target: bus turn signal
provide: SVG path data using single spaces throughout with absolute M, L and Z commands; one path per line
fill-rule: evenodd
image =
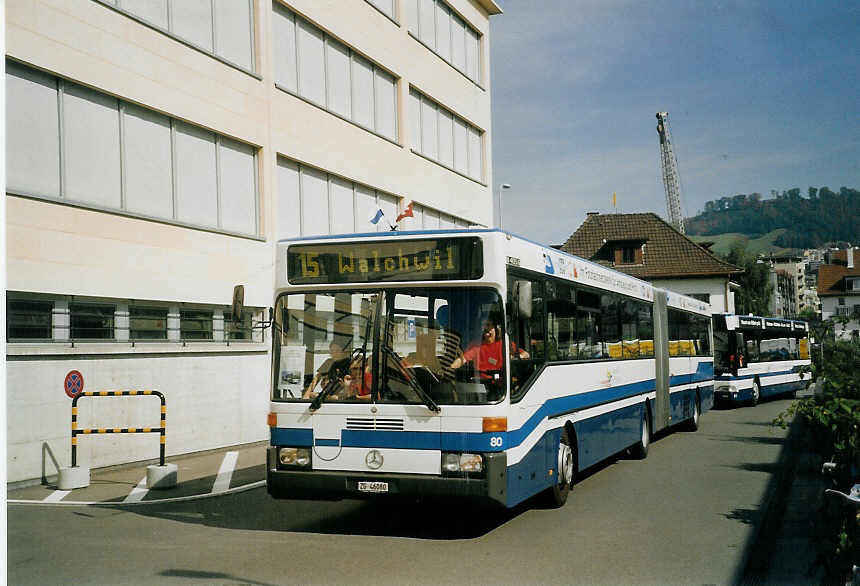
M 507 431 L 507 417 L 483 417 L 482 428 L 483 432 L 503 432 Z

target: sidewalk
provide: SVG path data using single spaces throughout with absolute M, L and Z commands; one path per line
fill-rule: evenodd
M 821 583 L 824 574 L 822 566 L 815 564 L 819 549 L 817 541 L 815 523 L 823 502 L 825 488 L 829 487 L 829 480 L 821 474 L 819 458 L 810 451 L 811 441 L 810 432 L 805 421 L 796 419 L 792 423 L 784 445 L 778 469 L 774 474 L 768 489 L 768 495 L 762 505 L 761 521 L 747 553 L 747 562 L 738 582 L 745 585 L 760 584 L 777 584 L 781 585 Z M 798 398 L 811 397 L 813 390 L 811 386 L 807 391 L 798 392 Z
M 168 463 L 176 464 L 178 468 L 178 481 L 175 487 L 167 489 L 147 490 L 146 485 L 146 469 L 150 462 L 91 470 L 89 487 L 66 491 L 58 490 L 55 484 L 30 486 L 6 491 L 8 503 L 52 505 L 82 505 L 89 504 L 112 505 L 126 505 L 203 498 L 227 492 L 236 492 L 265 485 L 265 453 L 267 441 L 193 454 L 166 458 Z

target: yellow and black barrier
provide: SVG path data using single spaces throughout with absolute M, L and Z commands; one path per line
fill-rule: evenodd
M 80 393 L 73 398 L 72 409 L 71 460 L 72 467 L 77 466 L 76 458 L 77 442 L 77 436 L 81 435 L 117 433 L 160 433 L 160 467 L 165 465 L 166 415 L 166 401 L 164 396 L 161 392 L 153 390 L 126 390 L 124 391 L 107 391 L 85 392 Z M 99 428 L 77 429 L 77 402 L 82 397 L 119 397 L 122 396 L 158 396 L 161 404 L 160 413 L 160 427 L 120 428 Z

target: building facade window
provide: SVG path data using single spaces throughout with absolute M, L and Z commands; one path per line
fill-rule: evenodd
M 7 340 L 17 340 L 52 339 L 52 323 L 53 301 L 7 299 L 6 321 L 7 325 Z
M 295 95 L 383 137 L 396 142 L 398 138 L 396 80 L 394 76 L 296 14 L 285 8 L 275 0 L 273 4 L 273 52 L 276 87 Z
M 450 215 L 433 208 L 416 203 L 413 206 L 413 217 L 405 219 L 400 223 L 400 230 L 428 230 L 445 229 L 468 228 L 471 224 L 468 220 Z
M 98 0 L 187 43 L 202 51 L 216 56 L 229 63 L 251 72 L 255 72 L 254 24 L 253 1 L 247 0 Z
M 136 306 L 129 306 L 129 331 L 131 340 L 167 340 L 167 323 L 168 309 L 165 307 L 158 307 Z
M 484 172 L 483 155 L 483 132 L 431 99 L 412 88 L 409 96 L 410 102 L 409 106 L 411 146 L 412 150 L 444 166 L 479 182 L 483 181 Z
M 229 138 L 120 100 L 74 83 L 53 77 L 8 60 L 6 69 L 8 138 L 17 148 L 7 150 L 7 191 L 22 195 L 57 199 L 84 206 L 111 210 L 213 230 L 258 237 L 258 200 L 256 148 Z
M 213 311 L 200 309 L 184 309 L 180 311 L 180 336 L 182 340 L 213 340 Z
M 92 300 L 69 296 L 11 291 L 7 293 L 7 341 L 13 344 L 52 343 L 74 342 L 84 340 L 99 341 L 117 344 L 151 341 L 178 342 L 185 340 L 210 341 L 214 343 L 231 341 L 264 342 L 263 330 L 255 326 L 262 317 L 262 308 L 246 307 L 239 322 L 231 321 L 229 309 L 218 305 L 196 305 L 184 308 L 177 302 L 159 302 L 122 299 L 104 299 Z
M 225 313 L 224 319 L 225 323 L 225 332 L 227 340 L 251 340 L 253 331 L 253 316 L 251 311 L 244 311 L 239 320 L 233 319 L 231 315 Z
M 114 339 L 114 322 L 116 309 L 114 305 L 87 303 L 69 303 L 71 340 L 109 340 Z
M 405 0 L 410 34 L 448 63 L 478 85 L 482 84 L 481 34 L 470 25 L 442 0 Z
M 367 0 L 367 2 L 373 6 L 392 20 L 396 21 L 395 4 L 394 0 Z
M 402 198 L 284 158 L 279 156 L 277 167 L 277 210 L 276 235 L 278 239 L 301 236 L 389 231 L 398 214 L 398 206 Z M 451 229 L 470 226 L 468 221 L 414 203 L 412 218 L 405 219 L 400 225 L 402 229 Z M 383 217 L 375 224 L 371 223 L 378 210 L 383 210 Z

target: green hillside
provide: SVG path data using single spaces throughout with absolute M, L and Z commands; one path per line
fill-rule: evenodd
M 694 234 L 716 240 L 718 236 L 735 233 L 751 235 L 766 234 L 760 245 L 769 251 L 771 245 L 801 249 L 808 248 L 817 248 L 829 242 L 840 241 L 856 241 L 860 232 L 860 190 L 844 187 L 835 192 L 827 187 L 809 187 L 805 197 L 798 187 L 780 192 L 772 190 L 770 199 L 763 199 L 760 193 L 740 194 L 706 202 L 704 212 L 685 220 L 686 234 Z M 769 235 L 781 228 L 785 228 L 776 239 L 770 240 Z
M 712 242 L 716 243 L 711 247 L 712 251 L 721 256 L 727 256 L 734 242 L 739 240 L 744 243 L 748 253 L 756 255 L 762 253 L 776 255 L 791 253 L 791 249 L 784 248 L 776 245 L 775 241 L 788 230 L 780 228 L 758 237 L 735 232 L 706 236 L 688 235 L 694 242 Z

